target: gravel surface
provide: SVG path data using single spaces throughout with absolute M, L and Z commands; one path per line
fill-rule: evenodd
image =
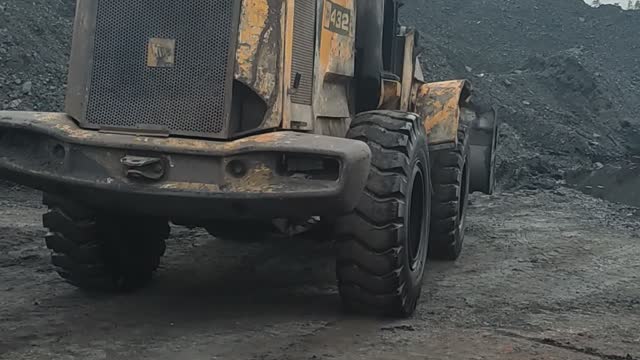
M 623 11 L 613 5 L 593 9 L 579 0 L 487 0 L 477 1 L 455 0 L 407 0 L 403 12 L 406 22 L 418 28 L 423 35 L 424 61 L 427 76 L 431 79 L 469 78 L 473 83 L 480 103 L 499 105 L 503 123 L 499 173 L 504 188 L 548 188 L 562 185 L 568 173 L 578 170 L 590 170 L 598 163 L 623 163 L 640 153 L 640 39 L 640 11 Z
M 70 51 L 72 22 L 75 8 L 75 0 L 18 0 L 6 1 L 0 0 L 0 109 L 23 110 L 61 111 L 63 107 L 67 68 L 67 63 Z
M 350 359 L 640 359 L 640 261 L 640 219 L 636 209 L 609 204 L 569 190 L 515 192 L 473 199 L 466 250 L 458 263 L 434 262 L 430 264 L 421 304 L 414 319 L 400 321 L 345 316 L 341 311 L 335 283 L 331 244 L 297 238 L 254 244 L 241 244 L 217 240 L 201 232 L 174 227 L 167 255 L 152 287 L 138 293 L 114 297 L 86 294 L 65 284 L 51 271 L 40 222 L 39 193 L 17 190 L 0 193 L 0 359 L 14 360 L 61 359 Z

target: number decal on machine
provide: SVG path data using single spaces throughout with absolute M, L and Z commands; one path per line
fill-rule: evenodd
M 325 2 L 324 21 L 324 27 L 328 30 L 339 34 L 348 36 L 351 35 L 352 19 L 352 10 L 345 8 L 330 1 L 326 0 Z

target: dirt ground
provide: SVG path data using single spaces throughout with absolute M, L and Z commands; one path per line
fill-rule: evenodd
M 133 294 L 114 296 L 83 293 L 63 283 L 51 269 L 40 223 L 43 210 L 38 193 L 0 183 L 0 360 L 77 359 L 190 359 L 252 359 L 259 360 L 304 359 L 640 359 L 640 209 L 612 204 L 565 188 L 567 184 L 598 197 L 640 205 L 640 165 L 628 165 L 640 159 L 640 76 L 639 12 L 625 12 L 610 6 L 592 9 L 579 0 L 482 0 L 407 0 L 402 14 L 407 24 L 417 26 L 423 35 L 425 73 L 431 80 L 470 78 L 482 100 L 499 105 L 502 120 L 499 171 L 501 189 L 510 190 L 493 197 L 474 197 L 465 253 L 457 263 L 431 262 L 419 311 L 414 318 L 400 321 L 343 315 L 335 285 L 331 244 L 300 238 L 241 244 L 215 239 L 200 231 L 174 227 L 167 257 L 151 288 Z M 58 111 L 62 108 L 75 0 L 0 0 L 0 109 Z
M 200 231 L 174 228 L 168 254 L 153 286 L 139 293 L 117 296 L 86 294 L 63 283 L 50 269 L 40 226 L 41 207 L 38 194 L 25 189 L 0 190 L 0 359 L 63 359 L 389 359 L 640 359 L 640 213 L 634 208 L 613 205 L 567 189 L 510 193 L 474 198 L 465 255 L 456 263 L 431 263 L 420 308 L 415 318 L 400 321 L 346 316 L 340 310 L 338 295 L 334 285 L 331 244 L 298 239 L 268 241 L 260 244 L 240 244 L 215 239 Z

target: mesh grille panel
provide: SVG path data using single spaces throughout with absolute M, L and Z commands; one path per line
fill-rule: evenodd
M 234 28 L 235 0 L 100 0 L 98 6 L 94 58 L 86 120 L 89 124 L 121 128 L 161 128 L 177 134 L 199 134 L 213 137 L 226 135 L 227 129 L 227 105 L 229 101 L 231 77 L 229 60 L 236 32 Z M 172 67 L 148 67 L 148 47 L 151 38 L 175 43 L 175 61 Z
M 291 97 L 291 102 L 300 104 L 311 105 L 312 101 L 314 66 L 315 38 L 315 31 L 316 1 L 306 0 L 296 0 L 294 12 L 294 27 L 292 57 L 292 81 L 295 81 L 296 74 L 300 74 L 300 84 L 296 91 Z

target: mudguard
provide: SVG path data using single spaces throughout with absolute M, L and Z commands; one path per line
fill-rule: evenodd
M 416 93 L 415 104 L 415 112 L 421 116 L 428 136 L 429 143 L 431 150 L 447 148 L 455 146 L 457 141 L 457 133 L 461 116 L 461 108 L 469 99 L 471 92 L 470 84 L 465 80 L 452 80 L 454 81 L 437 82 L 424 84 L 419 87 Z
M 496 150 L 498 142 L 498 122 L 496 109 L 481 114 L 470 101 L 471 93 L 471 85 L 466 79 L 423 84 L 418 87 L 416 93 L 414 111 L 421 116 L 428 136 L 430 151 L 453 148 L 457 145 L 460 122 L 464 121 L 469 123 L 470 131 L 470 146 L 471 191 L 492 194 L 495 188 L 495 172 Z

